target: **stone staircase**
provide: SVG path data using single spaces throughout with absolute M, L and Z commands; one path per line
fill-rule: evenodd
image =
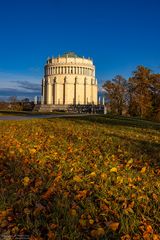
M 51 105 L 47 104 L 49 105 L 41 104 L 37 104 L 36 106 L 35 104 L 34 111 L 42 112 L 46 112 L 59 111 L 67 111 L 68 107 L 68 105 L 55 105 L 49 104 Z

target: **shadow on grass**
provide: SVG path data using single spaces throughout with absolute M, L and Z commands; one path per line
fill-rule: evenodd
M 147 140 L 139 140 L 126 136 L 124 137 L 117 134 L 105 134 L 108 135 L 110 137 L 114 137 L 119 138 L 122 145 L 124 140 L 124 145 L 129 145 L 129 150 L 133 156 L 136 155 L 137 157 L 137 154 L 140 160 L 143 156 L 144 161 L 143 159 L 142 163 L 145 163 L 146 160 L 147 162 L 150 166 L 154 168 L 159 166 L 160 168 L 160 143 L 151 142 Z
M 160 131 L 160 123 L 144 120 L 139 119 L 135 118 L 121 117 L 116 117 L 105 115 L 88 115 L 90 116 L 86 116 L 76 117 L 76 119 L 71 117 L 72 118 L 68 118 L 68 120 L 72 120 L 76 122 L 85 121 L 95 123 L 106 124 L 112 126 L 118 126 L 133 127 L 145 129 L 152 129 Z
M 134 138 L 134 135 L 130 136 L 129 134 L 129 130 L 127 129 L 125 137 L 124 135 L 120 135 L 120 131 L 116 133 L 116 129 L 114 129 L 111 133 L 105 132 L 104 133 L 105 137 L 110 137 L 117 138 L 121 145 L 126 146 L 126 151 L 130 151 L 131 155 L 134 156 L 136 155 L 140 160 L 143 155 L 144 160 L 144 162 L 146 158 L 148 160 L 146 160 L 149 165 L 154 168 L 155 167 L 160 166 L 160 143 L 158 142 L 150 141 L 146 139 L 146 141 L 144 138 L 141 140 Z M 113 118 L 107 117 L 103 115 L 103 116 L 91 115 L 93 116 L 88 116 L 72 118 L 67 118 L 67 120 L 73 121 L 73 122 L 81 124 L 86 124 L 86 122 L 98 123 L 111 126 L 128 127 L 126 128 L 131 127 L 131 128 L 135 127 L 134 131 L 136 136 L 136 128 L 140 129 L 141 128 L 143 133 L 143 129 L 154 130 L 158 130 L 157 134 L 158 133 L 160 129 L 160 124 L 158 123 L 143 120 L 137 119 L 127 118 L 123 118 L 117 117 Z M 53 121 L 50 119 L 48 119 L 48 121 Z M 112 132 L 115 131 L 115 133 Z

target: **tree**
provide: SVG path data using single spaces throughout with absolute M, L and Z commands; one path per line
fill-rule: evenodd
M 152 101 L 151 86 L 152 82 L 151 79 L 151 75 L 152 71 L 150 69 L 143 66 L 138 66 L 136 70 L 136 71 L 133 72 L 133 76 L 128 80 L 129 86 L 130 103 L 129 104 L 129 112 L 131 115 L 135 115 L 143 117 L 145 117 L 149 116 L 152 110 Z
M 113 113 L 117 113 L 120 115 L 122 115 L 122 113 L 125 107 L 126 107 L 127 97 L 127 83 L 126 79 L 124 79 L 121 75 L 117 75 L 116 77 L 111 80 L 106 81 L 103 85 L 102 87 L 107 93 L 108 98 L 109 98 L 111 110 Z
M 17 96 L 10 96 L 9 98 L 9 102 L 11 103 L 15 103 L 19 100 L 17 100 Z
M 152 105 L 152 111 L 153 109 L 152 114 L 153 116 L 158 114 L 159 112 L 160 114 L 160 74 L 152 74 L 151 77 L 151 84 L 150 89 L 151 89 Z

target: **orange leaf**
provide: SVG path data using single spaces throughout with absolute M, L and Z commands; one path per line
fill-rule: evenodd
M 119 225 L 119 223 L 118 222 L 114 222 L 109 224 L 109 228 L 113 231 L 116 231 L 118 229 Z
M 153 230 L 151 225 L 147 225 L 146 230 L 146 232 L 151 233 L 153 233 Z
M 54 240 L 55 238 L 55 234 L 53 232 L 49 231 L 48 234 L 48 239 L 50 239 Z
M 87 194 L 87 190 L 82 190 L 84 191 L 79 191 L 79 192 L 75 197 L 76 200 L 78 200 L 82 198 L 85 198 Z

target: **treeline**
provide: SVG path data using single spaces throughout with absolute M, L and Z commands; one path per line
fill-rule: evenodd
M 18 100 L 16 96 L 11 96 L 8 100 L 7 102 L 4 101 L 0 101 L 0 110 L 5 111 L 31 111 L 33 110 L 35 105 L 33 101 L 29 101 L 29 99 L 27 98 L 20 100 Z
M 122 114 L 144 118 L 150 118 L 160 120 L 160 74 L 156 74 L 152 72 L 152 70 L 146 67 L 142 66 L 138 66 L 130 78 L 127 81 L 123 76 L 117 75 L 114 79 L 106 81 L 102 86 L 106 93 L 108 99 L 110 111 L 114 114 L 122 115 Z

